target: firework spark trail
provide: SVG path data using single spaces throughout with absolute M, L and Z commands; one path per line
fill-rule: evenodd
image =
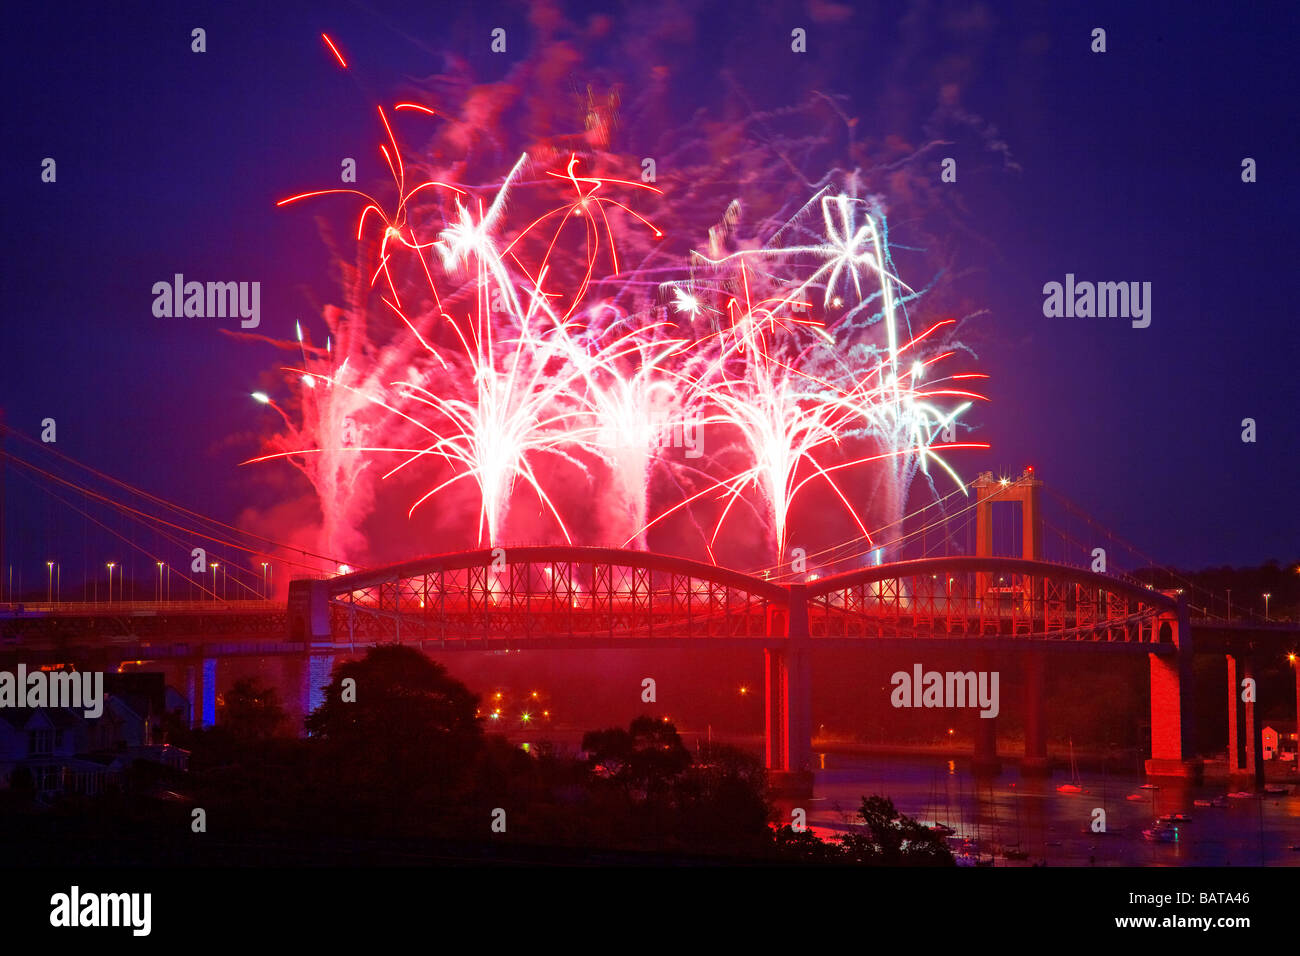
M 464 190 L 431 179 L 405 191 L 405 170 L 392 129 L 384 120 L 393 152 L 381 147 L 398 188 L 399 204 L 391 214 L 373 197 L 355 190 L 318 190 L 281 200 L 281 205 L 317 196 L 350 192 L 366 200 L 356 227 L 362 238 L 368 217 L 377 217 L 381 228 L 378 263 L 371 277 L 372 286 L 382 276 L 389 292 L 382 299 L 443 371 L 449 368 L 448 357 L 428 341 L 402 307 L 402 297 L 393 274 L 395 252 L 403 250 L 416 254 L 444 328 L 451 329 L 460 350 L 452 357 L 460 382 L 473 382 L 473 390 L 463 398 L 447 394 L 447 379 L 404 380 L 388 383 L 404 398 L 435 411 L 436 428 L 402 412 L 400 417 L 428 434 L 429 444 L 417 451 L 396 447 L 383 449 L 409 456 L 382 477 L 389 477 L 425 455 L 437 456 L 459 470 L 452 477 L 432 487 L 411 506 L 408 516 L 427 500 L 465 478 L 473 479 L 480 491 L 479 541 L 499 542 L 516 479 L 528 483 L 567 539 L 571 539 L 563 518 L 541 483 L 530 459 L 539 452 L 550 452 L 577 464 L 569 448 L 598 449 L 591 436 L 602 429 L 585 421 L 594 415 L 625 415 L 617 406 L 651 397 L 657 390 L 647 373 L 633 378 L 631 391 L 614 366 L 628 346 L 637 351 L 647 330 L 635 330 L 590 354 L 578 348 L 567 320 L 580 301 L 582 289 L 562 316 L 557 314 L 545 289 L 550 260 L 568 217 L 586 217 L 588 278 L 601 251 L 597 218 L 605 225 L 608 253 L 617 268 L 617 252 L 605 205 L 631 212 L 623 202 L 594 194 L 606 185 L 635 183 L 576 174 L 577 157 L 571 156 L 563 177 L 578 192 L 576 199 L 535 219 L 507 244 L 501 241 L 507 198 L 529 159 L 522 155 L 485 209 L 482 200 L 463 202 Z M 409 215 L 412 198 L 422 190 L 445 187 L 457 193 L 454 219 L 437 230 L 437 239 L 424 242 Z M 471 274 L 474 293 L 473 316 L 462 322 L 442 310 L 437 285 L 424 252 L 437 250 L 445 275 Z M 544 259 L 530 271 L 515 248 L 552 217 L 560 222 L 547 246 Z M 347 390 L 391 412 L 396 409 L 364 389 Z M 615 394 L 601 386 L 602 377 L 612 378 Z M 677 349 L 678 342 L 659 355 L 659 361 Z M 615 428 L 627 427 L 627 420 L 613 422 Z M 653 229 L 644 217 L 630 214 Z
M 894 285 L 908 289 L 891 271 L 880 229 L 870 216 L 858 220 L 859 200 L 820 191 L 774 234 L 774 241 L 791 231 L 810 207 L 822 208 L 825 241 L 788 246 L 774 243 L 719 256 L 719 233 L 713 233 L 709 256 L 695 254 L 716 273 L 713 281 L 672 286 L 678 311 L 696 317 L 706 308 L 699 290 L 710 287 L 715 296 L 739 288 L 725 303 L 731 325 L 717 333 L 717 360 L 705 377 L 711 402 L 724 410 L 726 420 L 740 432 L 751 467 L 714 483 L 696 498 L 716 489 L 726 503 L 709 539 L 711 546 L 734 504 L 748 487 L 761 492 L 777 561 L 785 552 L 789 510 L 799 490 L 814 479 L 822 479 L 868 541 L 871 534 L 831 473 L 886 458 L 905 465 L 915 459 L 923 470 L 934 460 L 960 482 L 934 447 L 936 436 L 981 395 L 957 388 L 916 388 L 927 366 L 946 358 L 951 352 L 920 362 L 900 374 L 900 359 L 950 322 L 941 322 L 900 346 Z M 855 367 L 836 367 L 838 382 L 804 371 L 818 351 L 835 344 L 868 304 L 880 298 L 886 342 L 878 360 L 864 375 Z M 824 454 L 852 436 L 875 439 L 886 452 L 831 465 L 822 461 Z M 800 317 L 811 289 L 821 289 L 823 310 L 843 309 L 828 332 L 825 322 Z M 955 397 L 971 400 L 952 412 L 941 411 L 934 400 Z M 811 259 L 817 264 L 802 277 L 792 265 Z M 768 294 L 754 304 L 755 284 Z M 657 517 L 656 522 L 682 507 L 680 503 Z M 812 473 L 800 479 L 800 468 L 806 465 Z
M 606 521 L 609 537 L 619 540 L 626 535 L 644 549 L 648 482 L 659 449 L 680 428 L 683 442 L 692 413 L 690 381 L 680 381 L 673 365 L 689 347 L 687 340 L 670 337 L 671 323 L 632 324 L 608 303 L 590 312 L 592 334 L 583 341 L 568 339 L 570 362 L 579 370 L 585 384 L 584 403 L 597 425 L 597 440 L 591 449 L 609 468 L 616 492 Z M 621 327 L 629 329 L 602 350 L 598 343 L 616 334 Z M 614 320 L 603 324 L 598 320 L 604 315 L 614 315 Z
M 284 414 L 286 429 L 269 447 L 304 471 L 325 503 L 347 494 L 377 452 L 403 456 L 384 478 L 433 458 L 453 471 L 419 496 L 407 514 L 468 478 L 479 488 L 479 542 L 502 542 L 515 483 L 527 485 L 568 541 L 571 533 L 535 462 L 542 454 L 567 462 L 589 476 L 596 461 L 612 472 L 614 506 L 630 541 L 644 548 L 649 528 L 712 497 L 722 504 L 705 545 L 710 549 L 738 502 L 766 521 L 778 559 L 786 547 L 790 506 L 807 483 L 824 481 L 865 537 L 868 529 L 835 474 L 872 462 L 891 462 L 903 491 L 914 470 L 934 462 L 957 478 L 936 450 L 975 445 L 936 441 L 980 395 L 948 385 L 972 374 L 921 381 L 954 352 L 920 353 L 950 320 L 911 337 L 904 306 L 921 294 L 902 283 L 890 262 L 886 224 L 875 203 L 822 182 L 788 215 L 770 214 L 759 222 L 766 239 L 740 237 L 741 202 L 728 202 L 721 224 L 709 231 L 707 250 L 680 261 L 657 245 L 666 233 L 609 191 L 629 187 L 663 198 L 664 190 L 621 177 L 583 173 L 576 152 L 538 177 L 526 151 L 497 186 L 473 187 L 407 162 L 382 107 L 386 141 L 379 148 L 397 191 L 392 210 L 360 190 L 328 189 L 295 195 L 279 203 L 345 193 L 363 199 L 347 310 L 326 318 L 338 348 L 301 348 L 299 427 Z M 689 417 L 740 439 L 710 457 L 715 467 L 728 450 L 742 449 L 743 463 L 722 477 L 674 462 L 705 486 L 648 520 L 650 478 L 666 424 Z M 376 348 L 366 324 L 367 297 L 382 282 L 381 300 L 406 333 Z M 512 232 L 513 212 L 535 204 L 548 181 L 570 193 L 560 204 L 517 217 L 528 224 Z M 876 444 L 880 453 L 838 460 L 851 441 Z M 441 119 L 446 110 L 402 102 L 398 107 Z M 636 264 L 624 270 L 618 246 L 630 240 Z M 683 195 L 698 199 L 701 190 L 688 181 Z M 581 224 L 576 250 L 568 225 Z M 708 320 L 713 329 L 699 336 L 696 323 Z M 780 155 L 768 173 L 790 160 Z

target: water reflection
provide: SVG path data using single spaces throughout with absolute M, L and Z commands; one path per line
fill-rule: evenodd
M 953 830 L 949 845 L 981 855 L 994 855 L 997 865 L 1087 865 L 1300 866 L 1300 834 L 1300 796 L 1267 794 L 1224 800 L 1219 808 L 1194 805 L 1226 796 L 1223 782 L 1199 784 L 1164 778 L 1154 789 L 1142 776 L 1127 774 L 1083 774 L 1083 793 L 1058 793 L 1060 779 L 1022 778 L 1013 769 L 993 778 L 975 778 L 957 761 L 919 757 L 846 757 L 830 754 L 817 776 L 815 796 L 808 807 L 808 823 L 820 836 L 830 836 L 854 823 L 863 796 L 877 793 L 891 798 L 899 811 L 926 822 L 945 824 Z M 1143 837 L 1143 831 L 1152 829 L 1158 815 L 1181 814 L 1186 818 L 1169 824 L 1174 831 L 1168 843 Z

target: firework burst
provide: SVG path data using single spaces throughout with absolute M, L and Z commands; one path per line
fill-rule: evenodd
M 655 246 L 666 234 L 622 195 L 640 194 L 671 210 L 701 195 L 688 183 L 677 200 L 662 189 L 618 174 L 605 153 L 556 155 L 543 162 L 519 153 L 502 181 L 482 188 L 404 157 L 385 110 L 378 110 L 386 137 L 378 150 L 392 177 L 395 199 L 388 205 L 357 189 L 328 189 L 292 195 L 279 205 L 331 194 L 360 198 L 348 308 L 334 313 L 326 349 L 312 349 L 299 332 L 300 366 L 286 369 L 297 388 L 298 422 L 277 405 L 287 428 L 256 461 L 287 457 L 310 478 L 323 502 L 348 490 L 381 455 L 397 456 L 397 463 L 373 470 L 381 477 L 432 475 L 410 501 L 407 517 L 465 483 L 477 489 L 479 543 L 503 543 L 513 496 L 525 486 L 565 541 L 575 537 L 556 475 L 576 469 L 595 489 L 610 537 L 645 548 L 648 533 L 673 514 L 689 513 L 711 555 L 720 531 L 742 504 L 764 523 L 775 556 L 786 552 L 791 507 L 803 488 L 821 482 L 849 520 L 852 533 L 872 538 L 846 471 L 875 462 L 891 469 L 904 492 L 912 474 L 935 464 L 958 480 L 940 451 L 977 445 L 952 441 L 958 419 L 981 396 L 961 386 L 976 373 L 944 375 L 935 368 L 957 350 L 939 347 L 956 323 L 945 319 L 913 337 L 905 307 L 921 295 L 896 276 L 880 204 L 822 182 L 788 215 L 744 236 L 741 201 L 731 199 L 700 250 L 677 257 Z M 720 437 L 704 462 L 682 462 L 664 454 L 665 434 L 688 423 Z M 652 496 L 652 472 L 662 464 L 681 493 L 667 502 Z M 372 300 L 378 299 L 394 332 L 378 345 Z M 439 118 L 444 111 L 405 102 L 397 107 Z

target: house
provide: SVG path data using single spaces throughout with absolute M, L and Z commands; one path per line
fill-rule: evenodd
M 90 749 L 90 722 L 80 712 L 70 709 L 46 708 L 0 708 L 0 787 L 30 786 L 40 798 L 70 789 L 74 792 L 97 793 L 105 787 L 106 775 L 102 766 L 77 757 Z
M 137 682 L 119 687 L 117 693 L 105 693 L 103 713 L 97 718 L 88 718 L 77 708 L 0 708 L 0 788 L 20 787 L 32 789 L 39 802 L 46 802 L 60 794 L 93 795 L 120 784 L 124 773 L 136 760 L 150 761 L 179 770 L 187 769 L 188 753 L 175 747 L 157 744 L 165 688 L 159 679 L 155 687 Z
M 1263 758 L 1267 760 L 1295 761 L 1297 750 L 1296 720 L 1270 720 L 1264 726 L 1262 732 Z

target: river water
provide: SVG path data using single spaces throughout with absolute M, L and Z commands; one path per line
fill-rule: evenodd
M 1060 772 L 1050 779 L 1022 777 L 1012 765 L 994 777 L 972 777 L 968 761 L 926 755 L 868 756 L 827 753 L 814 755 L 817 771 L 813 798 L 797 802 L 806 812 L 808 825 L 820 836 L 831 837 L 854 824 L 863 796 L 878 794 L 891 798 L 899 811 L 927 823 L 941 822 L 957 832 L 948 840 L 955 852 L 994 859 L 996 866 L 1064 865 L 1071 866 L 1300 866 L 1300 821 L 1300 795 L 1259 795 L 1230 799 L 1225 808 L 1195 807 L 1193 800 L 1223 798 L 1228 788 L 1220 781 L 1198 785 L 1162 778 L 1157 789 L 1142 789 L 1148 781 L 1140 775 L 1083 771 L 1080 781 L 1084 793 L 1060 793 L 1055 787 L 1067 781 Z M 311 657 L 224 658 L 215 688 L 221 693 L 242 676 L 277 687 L 292 725 L 300 727 L 304 716 L 319 705 L 334 662 L 333 655 Z M 1177 839 L 1167 843 L 1144 840 L 1143 829 L 1151 828 L 1158 814 L 1182 812 L 1192 819 L 1177 825 Z M 582 731 L 538 728 L 535 732 L 516 732 L 510 739 L 555 740 L 563 750 L 576 751 Z M 185 693 L 187 668 L 170 663 L 143 665 L 166 672 L 168 683 Z M 692 750 L 707 736 L 703 732 L 682 727 L 682 738 Z M 796 804 L 778 800 L 778 809 L 786 820 Z M 1028 853 L 1026 861 L 1006 858 L 1007 849 Z M 753 750 L 762 741 L 751 738 L 734 742 Z M 1096 829 L 1097 810 L 1104 811 L 1105 832 Z
M 1266 794 L 1228 800 L 1227 808 L 1195 807 L 1192 801 L 1225 796 L 1223 783 L 1191 785 L 1175 780 L 1161 780 L 1157 789 L 1140 789 L 1148 780 L 1136 775 L 1082 773 L 1083 794 L 1059 793 L 1055 787 L 1068 781 L 1059 773 L 1051 779 L 1022 778 L 1013 767 L 992 778 L 974 778 L 962 761 L 912 756 L 867 757 L 826 754 L 825 769 L 817 773 L 814 796 L 807 806 L 809 826 L 820 836 L 830 836 L 855 822 L 863 795 L 879 794 L 891 798 L 899 811 L 927 823 L 943 822 L 957 831 L 949 842 L 955 853 L 962 850 L 963 840 L 974 841 L 968 849 L 980 856 L 993 855 L 996 865 L 1028 866 L 1037 862 L 1073 866 L 1300 866 L 1300 833 L 1300 796 Z M 1151 842 L 1141 832 L 1151 827 L 1157 814 L 1184 812 L 1191 820 L 1178 824 L 1176 841 Z M 1030 856 L 1025 862 L 1005 859 L 1002 850 L 1017 845 Z M 1105 833 L 1093 831 L 1096 809 L 1105 811 Z

